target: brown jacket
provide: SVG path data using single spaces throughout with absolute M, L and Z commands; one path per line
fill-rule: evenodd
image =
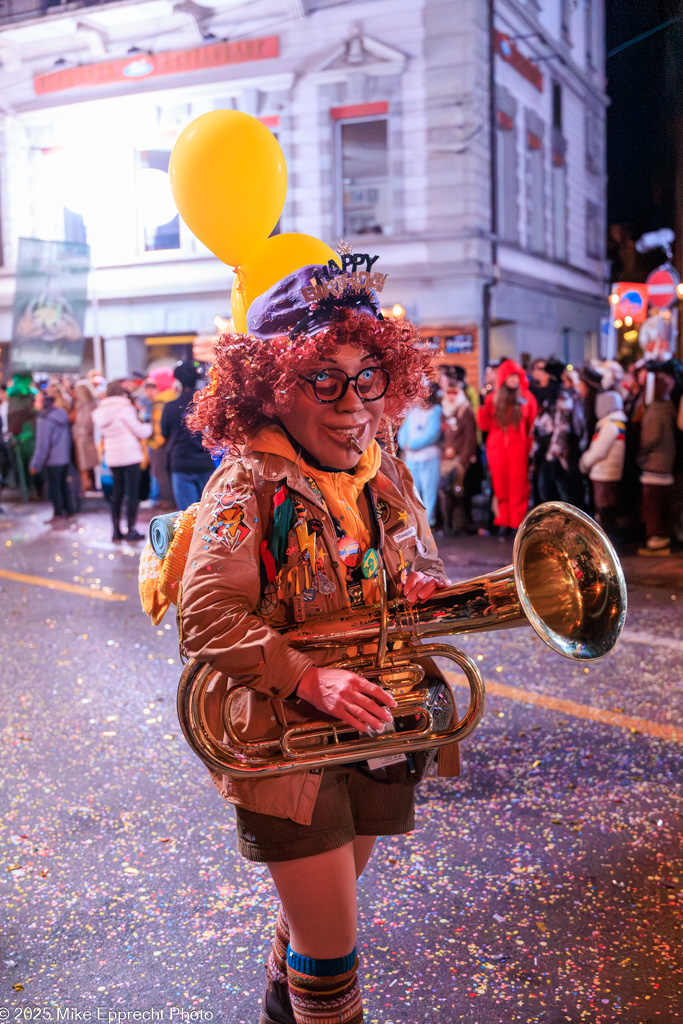
M 327 596 L 316 591 L 305 605 L 306 619 L 340 610 L 343 606 L 345 566 L 339 562 L 336 533 L 324 505 L 297 463 L 276 455 L 253 451 L 248 444 L 240 458 L 226 460 L 210 479 L 202 496 L 182 583 L 181 618 L 183 646 L 188 655 L 217 669 L 222 677 L 210 697 L 209 717 L 214 724 L 220 721 L 220 703 L 227 687 L 247 685 L 251 690 L 233 714 L 241 733 L 247 738 L 279 736 L 283 702 L 292 696 L 304 672 L 312 665 L 330 664 L 341 657 L 335 650 L 298 651 L 290 648 L 277 627 L 294 622 L 292 598 L 309 586 L 294 530 L 290 534 L 282 586 L 283 598 L 272 610 L 261 602 L 260 544 L 266 535 L 275 492 L 282 482 L 303 506 L 307 520 L 319 520 L 325 570 L 335 589 Z M 380 543 L 392 598 L 399 593 L 401 550 L 410 571 L 421 571 L 440 579 L 446 579 L 428 524 L 425 510 L 416 495 L 408 469 L 398 460 L 383 452 L 381 468 L 370 484 L 380 520 Z M 220 793 L 231 802 L 252 810 L 309 824 L 321 779 L 320 771 L 300 771 L 279 778 L 238 780 L 224 774 L 210 773 Z M 306 719 L 293 701 L 287 701 L 287 720 Z

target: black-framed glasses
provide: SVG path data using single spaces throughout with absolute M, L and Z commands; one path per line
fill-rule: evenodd
M 356 376 L 351 377 L 342 370 L 333 368 L 328 368 L 318 371 L 311 376 L 300 375 L 300 379 L 304 380 L 312 385 L 316 399 L 320 402 L 327 403 L 333 403 L 342 399 L 346 393 L 350 384 L 353 384 L 356 393 L 363 402 L 375 401 L 383 397 L 387 390 L 390 382 L 390 376 L 386 369 L 376 366 L 369 366 L 361 370 Z

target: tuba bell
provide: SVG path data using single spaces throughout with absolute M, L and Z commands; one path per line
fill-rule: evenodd
M 249 688 L 233 685 L 225 695 L 222 710 L 223 737 L 219 738 L 210 731 L 204 709 L 204 696 L 219 674 L 211 666 L 190 659 L 179 681 L 177 707 L 181 728 L 190 746 L 209 768 L 238 778 L 279 776 L 286 772 L 360 761 L 368 758 L 433 748 L 464 739 L 474 730 L 484 714 L 485 690 L 481 673 L 469 655 L 447 643 L 421 643 L 424 639 L 529 625 L 549 648 L 568 658 L 584 662 L 601 658 L 611 650 L 621 634 L 626 614 L 626 586 L 619 560 L 607 536 L 590 517 L 567 503 L 549 502 L 530 511 L 517 531 L 511 566 L 440 590 L 417 606 L 400 597 L 389 601 L 383 585 L 379 604 L 318 617 L 282 630 L 291 646 L 298 649 L 335 649 L 342 655 L 332 666 L 358 672 L 391 692 L 398 704 L 392 711 L 395 725 L 374 736 L 363 735 L 341 721 L 328 718 L 288 724 L 285 717 L 280 739 L 251 739 L 241 735 L 231 713 L 232 705 Z M 448 681 L 431 686 L 420 660 L 436 657 L 451 661 L 464 673 L 470 688 L 469 704 L 462 718 L 457 718 L 455 695 Z

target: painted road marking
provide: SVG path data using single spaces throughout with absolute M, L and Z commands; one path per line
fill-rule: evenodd
M 107 589 L 92 589 L 86 585 L 75 584 L 2 570 L 0 570 L 0 577 L 14 581 L 66 592 L 79 594 L 86 597 L 108 601 L 127 601 L 127 596 Z
M 675 742 L 683 743 L 683 728 L 625 715 L 618 712 L 612 712 L 584 705 L 574 701 L 556 698 L 548 695 L 527 691 L 491 680 L 485 680 L 486 695 L 502 697 L 521 703 L 529 704 L 551 710 L 559 711 L 570 716 L 601 723 Z M 469 685 L 464 678 L 448 670 L 442 670 L 450 682 L 462 688 L 469 689 Z
M 683 652 L 683 640 L 678 640 L 673 638 L 663 637 L 647 632 L 639 632 L 628 630 L 624 630 L 620 638 L 620 641 L 654 647 L 667 647 L 677 651 Z

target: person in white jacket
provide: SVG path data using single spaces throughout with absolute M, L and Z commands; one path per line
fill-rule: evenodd
M 139 501 L 140 471 L 144 455 L 141 440 L 150 437 L 153 425 L 141 422 L 132 400 L 120 381 L 112 381 L 107 387 L 106 395 L 92 414 L 94 423 L 99 429 L 104 447 L 104 458 L 112 473 L 113 485 L 111 508 L 113 523 L 113 541 L 125 539 L 120 528 L 120 522 L 123 500 L 126 496 L 128 531 L 125 538 L 131 541 L 144 540 L 144 535 L 138 532 L 135 527 Z
M 592 484 L 596 518 L 607 534 L 612 533 L 615 527 L 619 496 L 619 483 L 623 473 L 625 454 L 625 437 L 627 417 L 623 409 L 623 399 L 617 391 L 611 390 L 597 394 L 595 402 L 596 428 L 589 446 L 580 458 L 579 468 L 582 473 L 588 474 Z

